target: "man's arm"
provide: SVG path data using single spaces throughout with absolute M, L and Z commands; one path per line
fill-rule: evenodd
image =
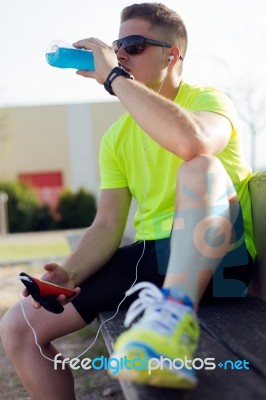
M 198 155 L 205 154 L 216 154 L 223 150 L 229 141 L 232 129 L 230 121 L 225 117 L 217 113 L 205 112 L 194 113 L 187 111 L 167 98 L 155 92 L 139 82 L 128 79 L 122 76 L 117 76 L 112 83 L 112 89 L 123 105 L 145 132 L 163 147 L 175 154 L 184 160 L 188 160 Z M 91 38 L 77 41 L 74 46 L 92 50 L 94 54 L 95 66 L 95 71 L 77 71 L 77 74 L 96 79 L 99 83 L 103 84 L 106 78 L 112 69 L 117 66 L 117 60 L 112 48 L 96 38 Z M 164 86 L 171 85 L 176 86 L 176 92 L 178 87 L 172 83 L 176 77 L 173 68 L 168 68 L 166 77 L 161 92 L 164 92 Z
M 47 272 L 43 275 L 42 279 L 67 287 L 74 288 L 105 265 L 106 262 L 114 255 L 120 244 L 124 231 L 129 211 L 131 200 L 131 195 L 128 188 L 102 190 L 95 219 L 91 227 L 88 228 L 82 237 L 73 253 L 66 260 L 61 267 L 55 263 L 46 264 L 44 267 Z
M 98 207 L 98 211 L 92 226 L 88 228 L 79 243 L 76 249 L 62 266 L 74 273 L 74 282 L 77 285 L 97 271 L 113 256 L 120 244 L 124 231 L 127 219 L 131 201 L 131 195 L 127 187 L 118 189 L 110 189 L 102 191 Z
M 124 106 L 130 113 L 136 121 L 155 141 L 168 150 L 185 160 L 188 160 L 200 154 L 216 154 L 223 150 L 230 138 L 232 127 L 228 119 L 222 115 L 210 112 L 200 112 L 194 113 L 187 111 L 171 101 L 155 93 L 138 82 L 119 76 L 113 81 L 112 86 L 113 90 Z

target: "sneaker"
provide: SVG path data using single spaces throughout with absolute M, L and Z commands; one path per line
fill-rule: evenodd
M 199 327 L 191 300 L 173 289 L 159 289 L 154 285 L 148 282 L 140 282 L 126 293 L 131 294 L 138 290 L 143 289 L 139 294 L 139 298 L 133 302 L 128 311 L 124 323 L 125 327 L 129 326 L 135 318 L 144 311 L 143 316 L 129 329 L 119 336 L 114 346 L 114 353 L 111 358 L 108 372 L 113 378 L 127 380 L 136 383 L 162 387 L 187 389 L 195 387 L 197 383 L 195 372 L 187 361 L 192 360 L 199 340 Z M 119 359 L 119 369 L 115 372 L 110 366 L 114 360 L 116 364 Z

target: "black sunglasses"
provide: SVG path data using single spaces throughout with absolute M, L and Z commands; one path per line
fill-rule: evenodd
M 142 53 L 145 49 L 147 45 L 151 45 L 171 48 L 172 46 L 173 45 L 167 43 L 151 39 L 149 39 L 139 35 L 132 35 L 113 41 L 112 45 L 115 52 L 116 54 L 121 47 L 129 54 L 134 55 Z M 183 59 L 180 55 L 180 60 L 184 60 Z

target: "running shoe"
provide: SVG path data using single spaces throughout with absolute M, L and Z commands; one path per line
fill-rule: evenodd
M 196 386 L 197 380 L 195 372 L 191 366 L 194 354 L 197 348 L 199 337 L 199 326 L 191 300 L 174 289 L 160 289 L 149 282 L 140 282 L 126 293 L 130 295 L 138 290 L 142 289 L 138 298 L 132 304 L 127 313 L 124 324 L 126 328 L 144 312 L 143 316 L 130 328 L 119 336 L 114 346 L 114 353 L 111 357 L 108 371 L 111 377 L 130 381 L 135 383 L 161 387 L 188 389 Z M 112 361 L 116 364 L 115 374 L 112 366 Z

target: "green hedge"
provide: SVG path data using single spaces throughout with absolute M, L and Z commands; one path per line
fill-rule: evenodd
M 82 227 L 86 227 L 91 225 L 95 217 L 96 213 L 96 202 L 95 197 L 91 194 L 82 188 L 75 192 L 66 190 L 61 194 L 57 208 L 57 212 L 59 216 L 59 226 L 61 229 L 65 229 Z
M 42 206 L 38 206 L 35 211 L 34 224 L 32 228 L 33 231 L 38 231 L 57 230 L 58 228 L 58 224 L 49 206 L 48 205 L 44 205 Z
M 39 206 L 36 194 L 33 189 L 26 185 L 21 183 L 11 182 L 0 182 L 0 191 L 6 192 L 8 196 L 8 220 L 10 233 L 23 232 L 78 228 L 86 227 L 91 225 L 94 219 L 96 212 L 96 201 L 94 196 L 84 189 L 80 189 L 76 192 L 68 190 L 63 191 L 59 199 L 58 206 L 55 213 L 51 211 L 48 205 Z
M 25 184 L 12 182 L 4 182 L 0 184 L 0 191 L 6 192 L 8 196 L 8 200 L 7 204 L 8 214 L 9 232 L 13 233 L 16 232 L 23 232 L 30 231 L 34 227 L 35 221 L 36 210 L 38 206 L 37 198 L 33 190 L 32 190 L 27 186 Z

